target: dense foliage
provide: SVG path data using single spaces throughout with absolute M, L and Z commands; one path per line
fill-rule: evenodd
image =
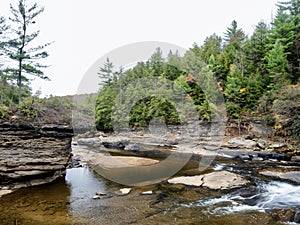
M 134 67 L 125 71 L 116 71 L 112 62 L 108 59 L 104 66 L 99 68 L 99 74 L 101 86 L 96 105 L 96 124 L 98 129 L 107 131 L 112 130 L 112 121 L 117 121 L 121 114 L 116 112 L 116 108 L 122 111 L 127 109 L 121 109 L 118 105 L 130 105 L 129 120 L 130 127 L 148 126 L 153 117 L 163 117 L 167 123 L 176 123 L 184 121 L 176 110 L 175 106 L 166 98 L 156 96 L 150 93 L 148 97 L 137 101 L 131 106 L 129 100 L 126 104 L 127 95 L 136 96 L 140 95 L 136 87 L 131 84 L 145 78 L 154 77 L 161 80 L 166 79 L 172 81 L 182 89 L 192 100 L 201 121 L 209 121 L 212 117 L 216 106 L 207 95 L 207 90 L 203 91 L 203 85 L 198 83 L 206 79 L 216 80 L 219 91 L 224 95 L 227 109 L 227 116 L 231 118 L 239 118 L 254 113 L 261 113 L 268 116 L 268 121 L 277 128 L 291 131 L 295 136 L 299 136 L 299 98 L 297 84 L 300 78 L 299 56 L 300 50 L 300 0 L 291 0 L 287 2 L 279 2 L 277 14 L 270 25 L 262 21 L 257 24 L 253 33 L 250 37 L 246 36 L 242 28 L 238 27 L 238 23 L 234 20 L 226 30 L 223 37 L 214 34 L 207 38 L 202 45 L 195 44 L 182 57 L 177 53 L 170 52 L 164 59 L 159 47 L 148 61 L 139 63 Z M 118 96 L 125 96 L 123 100 Z

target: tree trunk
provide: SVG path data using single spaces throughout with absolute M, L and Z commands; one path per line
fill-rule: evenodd
M 19 65 L 18 78 L 17 84 L 18 86 L 18 103 L 20 104 L 22 100 L 22 60 L 20 57 L 19 61 Z

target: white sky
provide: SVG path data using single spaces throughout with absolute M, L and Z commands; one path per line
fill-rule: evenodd
M 45 70 L 45 75 L 49 76 L 52 81 L 48 82 L 37 79 L 31 83 L 34 90 L 41 88 L 43 95 L 62 95 L 75 94 L 82 78 L 91 65 L 98 59 L 114 49 L 134 42 L 149 41 L 160 41 L 175 44 L 184 48 L 192 47 L 193 42 L 202 44 L 204 39 L 214 33 L 222 35 L 234 19 L 238 22 L 238 26 L 244 30 L 247 34 L 251 34 L 256 24 L 260 21 L 270 22 L 272 13 L 276 14 L 275 0 L 169 0 L 54 0 L 35 0 L 41 5 L 45 7 L 44 13 L 37 19 L 36 28 L 42 31 L 38 38 L 41 43 L 55 41 L 55 43 L 47 49 L 50 55 L 45 62 L 52 66 Z M 9 3 L 17 4 L 18 0 L 0 0 L 0 15 L 9 15 Z

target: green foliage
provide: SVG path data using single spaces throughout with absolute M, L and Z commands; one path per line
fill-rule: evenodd
M 224 34 L 225 38 L 223 39 L 225 40 L 227 44 L 229 44 L 233 42 L 240 42 L 244 41 L 246 37 L 243 30 L 237 27 L 237 22 L 234 20 L 233 20 L 230 27 L 228 28 Z
M 273 46 L 273 48 L 266 54 L 265 58 L 267 65 L 266 64 L 271 80 L 269 86 L 272 84 L 271 89 L 273 85 L 275 89 L 280 87 L 281 83 L 287 79 L 288 63 L 288 61 L 284 52 L 284 48 L 279 41 L 278 39 Z
M 142 85 L 143 78 L 152 77 L 174 81 L 173 88 L 180 87 L 184 94 L 179 94 L 173 97 L 182 102 L 187 95 L 199 114 L 199 119 L 203 121 L 211 121 L 223 99 L 219 92 L 220 91 L 224 94 L 227 110 L 227 115 L 232 118 L 239 118 L 246 114 L 257 111 L 263 114 L 270 124 L 277 124 L 279 120 L 269 114 L 276 113 L 287 121 L 295 120 L 294 115 L 285 103 L 291 101 L 293 94 L 282 92 L 283 96 L 289 96 L 282 100 L 279 96 L 284 84 L 297 83 L 299 77 L 300 33 L 299 16 L 300 0 L 291 0 L 278 3 L 278 12 L 271 25 L 261 21 L 257 24 L 252 35 L 248 38 L 234 19 L 224 34 L 223 40 L 218 35 L 214 34 L 205 39 L 203 45 L 194 44 L 181 58 L 177 51 L 174 55 L 171 50 L 165 60 L 159 47 L 147 62 L 140 62 L 131 69 L 122 72 L 122 76 L 116 76 L 114 71 L 110 71 L 111 82 L 99 93 L 96 105 L 96 121 L 98 129 L 107 130 L 112 130 L 112 120 L 120 124 L 129 123 L 131 127 L 148 126 L 152 119 L 156 117 L 162 118 L 168 123 L 177 123 L 185 120 L 184 116 L 176 111 L 175 106 L 167 99 L 172 93 L 162 86 L 156 90 L 162 94 L 159 98 L 150 92 L 142 93 L 136 90 L 143 87 L 133 85 L 133 83 Z M 130 122 L 120 118 L 125 113 L 130 113 Z M 295 125 L 282 124 L 283 126 L 292 127 L 293 133 L 298 132 Z M 117 105 L 132 105 L 130 112 L 126 108 Z M 187 111 L 193 111 L 193 106 L 187 106 Z M 140 99 L 135 97 L 145 95 L 149 97 Z M 297 108 L 297 105 L 289 104 L 293 108 Z M 283 108 L 286 113 L 278 111 Z M 124 95 L 124 99 L 116 97 Z M 121 93 L 120 88 L 125 92 Z
M 18 100 L 20 104 L 22 97 L 23 83 L 29 81 L 28 74 L 43 79 L 48 80 L 49 78 L 45 76 L 42 69 L 48 66 L 41 65 L 40 60 L 48 57 L 48 53 L 44 51 L 44 48 L 48 46 L 50 43 L 43 45 L 35 47 L 30 47 L 30 44 L 39 36 L 39 31 L 35 31 L 29 34 L 29 31 L 35 23 L 36 17 L 44 11 L 44 7 L 39 7 L 37 2 L 30 6 L 27 4 L 27 0 L 19 0 L 17 8 L 10 4 L 10 8 L 12 16 L 9 18 L 12 23 L 12 28 L 10 31 L 11 35 L 5 43 L 4 47 L 4 51 L 6 55 L 12 62 L 6 66 L 5 73 L 9 75 L 11 79 L 16 81 L 18 88 Z
M 277 132 L 282 135 L 294 135 L 295 138 L 300 139 L 300 88 L 299 84 L 297 85 L 290 85 L 282 84 L 281 89 L 268 94 L 261 98 L 259 108 L 260 112 L 268 115 L 267 119 L 271 122 Z
M 224 94 L 226 99 L 226 104 L 227 110 L 229 115 L 235 118 L 239 117 L 242 107 L 245 101 L 244 96 L 243 78 L 240 70 L 234 65 L 232 65 L 230 73 L 227 78 L 227 81 L 225 90 Z
M 1 119 L 5 118 L 8 114 L 9 112 L 9 108 L 8 107 L 4 105 L 0 105 L 0 119 Z

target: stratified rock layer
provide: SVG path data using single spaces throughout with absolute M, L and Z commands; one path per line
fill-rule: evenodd
M 22 125 L 6 123 L 2 123 L 0 126 L 0 185 L 8 185 L 15 188 L 37 185 L 50 182 L 55 180 L 59 177 L 64 175 L 67 166 L 71 156 L 71 142 L 73 134 L 72 129 L 66 126 L 58 126 L 50 125 L 39 127 L 35 127 L 28 125 Z

